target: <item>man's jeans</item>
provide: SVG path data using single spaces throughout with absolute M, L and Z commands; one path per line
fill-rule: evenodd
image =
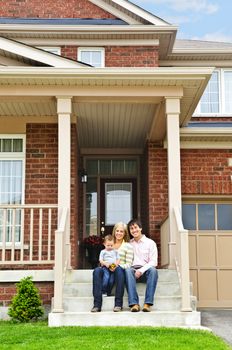
M 139 299 L 136 287 L 136 282 L 144 282 L 146 283 L 146 287 L 145 298 L 144 303 L 151 305 L 153 305 L 154 297 L 155 292 L 158 279 L 158 273 L 156 268 L 155 267 L 151 267 L 138 279 L 136 279 L 135 274 L 136 269 L 130 268 L 126 269 L 125 272 L 126 285 L 128 294 L 128 300 L 129 306 L 136 305 L 134 304 L 139 304 Z
M 94 303 L 94 307 L 101 309 L 102 303 L 102 298 L 103 278 L 103 269 L 100 267 L 98 267 L 94 269 L 93 274 L 93 291 Z M 114 273 L 115 283 L 115 306 L 117 306 L 122 307 L 123 303 L 124 287 L 125 278 L 124 271 L 126 271 L 119 266 L 115 269 Z

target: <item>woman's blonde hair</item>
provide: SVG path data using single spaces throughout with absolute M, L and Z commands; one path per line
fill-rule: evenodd
M 123 228 L 124 232 L 124 236 L 123 239 L 125 242 L 129 242 L 130 240 L 130 238 L 127 227 L 127 224 L 126 224 L 122 222 L 119 222 L 115 224 L 113 228 L 112 235 L 114 238 L 115 241 L 115 233 L 119 226 Z

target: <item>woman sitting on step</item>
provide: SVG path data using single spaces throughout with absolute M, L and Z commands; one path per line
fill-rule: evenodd
M 121 222 L 119 222 L 114 226 L 112 234 L 114 238 L 114 249 L 118 251 L 120 259 L 120 264 L 116 267 L 114 271 L 115 287 L 115 304 L 113 310 L 114 312 L 118 312 L 122 310 L 123 304 L 124 286 L 125 282 L 125 278 L 124 269 L 131 267 L 133 259 L 133 249 L 130 243 L 128 243 L 130 239 L 128 234 L 127 225 Z M 100 312 L 102 305 L 102 298 L 103 276 L 103 269 L 100 267 L 96 267 L 93 272 L 93 289 L 94 305 L 90 312 Z

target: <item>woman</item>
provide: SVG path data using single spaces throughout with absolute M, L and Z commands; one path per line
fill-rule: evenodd
M 122 310 L 123 303 L 124 287 L 124 283 L 125 279 L 124 270 L 127 268 L 131 267 L 133 259 L 133 249 L 129 242 L 130 238 L 128 232 L 126 223 L 119 222 L 114 226 L 112 234 L 114 238 L 114 249 L 118 251 L 120 259 L 120 264 L 116 267 L 114 271 L 115 285 L 115 303 L 113 311 L 118 312 Z M 101 267 L 96 267 L 93 272 L 93 289 L 94 305 L 90 312 L 100 312 L 102 305 L 102 292 L 103 270 Z

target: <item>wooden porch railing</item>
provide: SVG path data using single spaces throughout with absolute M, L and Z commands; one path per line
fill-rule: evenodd
M 58 228 L 55 233 L 55 254 L 54 285 L 54 295 L 52 312 L 59 313 L 63 313 L 63 290 L 65 275 L 67 268 L 69 268 L 70 263 L 69 258 L 70 260 L 70 254 L 69 243 L 67 240 L 69 227 L 68 223 L 68 219 L 69 213 L 67 208 L 63 208 L 61 215 L 60 223 Z
M 54 264 L 55 258 L 55 230 L 57 227 L 57 205 L 0 205 L 0 265 L 27 265 Z
M 176 266 L 179 278 L 181 288 L 182 302 L 182 307 L 181 311 L 192 311 L 191 305 L 190 294 L 190 290 L 189 267 L 189 249 L 188 234 L 188 230 L 184 229 L 181 216 L 179 209 L 175 207 L 174 210 L 174 214 L 176 226 L 172 229 L 175 229 L 176 243 Z

